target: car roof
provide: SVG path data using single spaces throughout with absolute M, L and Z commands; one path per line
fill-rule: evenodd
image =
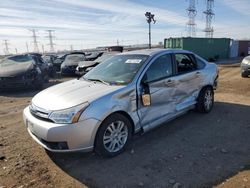
M 191 52 L 186 50 L 174 49 L 162 49 L 157 48 L 153 49 L 148 49 L 138 50 L 126 52 L 121 53 L 125 55 L 127 54 L 130 55 L 136 54 L 139 55 L 145 55 L 152 56 L 156 55 L 160 53 L 166 52 L 173 53 L 193 53 Z

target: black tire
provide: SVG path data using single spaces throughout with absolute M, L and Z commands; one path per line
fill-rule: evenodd
M 244 72 L 242 72 L 241 75 L 242 78 L 248 78 L 248 74 Z
M 201 90 L 199 95 L 197 99 L 196 110 L 199 112 L 204 113 L 208 113 L 212 110 L 214 102 L 214 92 L 212 88 L 213 87 L 206 87 Z M 209 95 L 210 93 L 210 97 L 207 97 L 207 95 Z M 208 103 L 208 101 L 209 101 L 212 103 Z M 210 100 L 208 99 L 212 99 Z
M 97 132 L 95 140 L 95 149 L 94 149 L 96 153 L 104 157 L 113 157 L 121 153 L 125 150 L 127 146 L 130 142 L 132 137 L 132 126 L 130 121 L 124 115 L 117 113 L 111 115 L 104 120 L 100 126 Z M 114 141 L 110 141 L 110 145 L 106 144 L 104 144 L 104 135 L 106 135 L 106 138 L 109 131 L 111 133 L 108 128 L 110 128 L 111 124 L 114 123 L 113 125 L 115 126 L 119 126 L 118 124 L 119 122 L 123 122 L 124 123 L 124 128 L 120 130 L 120 135 L 118 136 L 117 135 L 112 138 L 112 140 Z M 121 131 L 126 129 L 125 127 L 127 127 L 127 129 L 126 141 L 121 139 L 122 138 L 115 138 L 121 136 Z M 112 147 L 111 144 L 115 142 L 117 142 L 116 144 L 112 144 L 116 146 L 120 149 L 118 149 L 117 151 L 110 151 L 109 152 L 108 147 Z M 117 141 L 119 140 L 122 141 L 124 145 L 121 148 L 119 148 L 119 145 L 121 142 Z M 111 134 L 107 137 L 112 137 Z

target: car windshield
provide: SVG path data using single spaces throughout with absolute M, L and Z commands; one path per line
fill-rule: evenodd
M 25 63 L 33 61 L 32 57 L 28 55 L 17 55 L 19 56 L 14 56 L 8 57 L 2 60 L 0 66 L 2 67 L 14 64 L 18 64 Z
M 90 80 L 99 81 L 111 84 L 118 84 L 125 85 L 131 82 L 141 66 L 146 61 L 149 56 L 145 55 L 118 55 L 113 57 L 112 57 L 103 62 L 94 68 L 84 76 L 83 75 L 83 79 Z
M 75 62 L 84 61 L 85 60 L 85 56 L 83 55 L 68 55 L 65 60 L 66 61 Z

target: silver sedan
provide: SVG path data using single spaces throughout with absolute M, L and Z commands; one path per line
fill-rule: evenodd
M 217 86 L 218 70 L 216 65 L 208 62 L 191 52 L 182 50 L 158 49 L 127 52 L 117 55 L 105 61 L 94 68 L 84 76 L 82 78 L 69 81 L 49 88 L 39 93 L 32 99 L 32 103 L 23 111 L 23 119 L 29 133 L 33 139 L 45 148 L 53 152 L 84 151 L 89 151 L 93 150 L 102 156 L 111 157 L 120 153 L 124 150 L 131 140 L 133 134 L 140 132 L 146 132 L 192 109 L 196 108 L 198 112 L 206 113 L 210 112 L 213 106 L 214 98 L 214 90 Z

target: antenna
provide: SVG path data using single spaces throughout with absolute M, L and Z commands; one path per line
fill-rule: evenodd
M 4 42 L 3 46 L 4 45 L 5 46 L 4 51 L 7 56 L 9 53 L 10 48 L 9 47 L 9 40 L 3 40 Z
M 213 19 L 215 15 L 212 8 L 214 7 L 214 0 L 206 0 L 206 4 L 207 8 L 206 11 L 202 12 L 206 15 L 206 28 L 204 29 L 205 35 L 208 38 L 213 38 L 214 28 L 213 30 L 212 23 L 212 19 Z
M 188 26 L 187 32 L 187 36 L 190 37 L 195 37 L 196 35 L 196 27 L 195 18 L 197 14 L 196 5 L 196 0 L 189 0 L 189 7 L 186 9 L 188 14 L 189 19 L 187 23 L 187 28 Z
M 55 51 L 54 48 L 55 43 L 53 43 L 53 39 L 56 37 L 53 36 L 53 32 L 56 32 L 53 30 L 45 30 L 49 33 L 48 34 L 47 38 L 49 38 L 49 44 L 48 44 L 50 47 L 50 52 L 54 52 Z
M 38 43 L 37 39 L 36 30 L 34 29 L 29 30 L 32 32 L 32 35 L 34 47 L 34 52 L 39 52 Z

